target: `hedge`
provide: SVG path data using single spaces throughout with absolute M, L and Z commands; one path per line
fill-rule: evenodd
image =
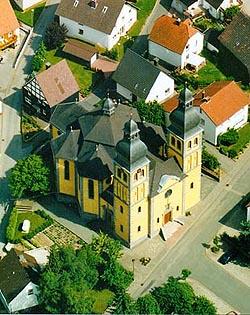
M 17 219 L 18 213 L 16 208 L 13 208 L 10 216 L 9 219 L 8 225 L 6 231 L 6 238 L 8 242 L 13 242 L 16 240 L 14 239 L 15 235 L 16 227 L 17 223 Z

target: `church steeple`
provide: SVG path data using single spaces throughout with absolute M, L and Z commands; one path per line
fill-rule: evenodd
M 115 104 L 111 98 L 109 97 L 109 93 L 108 93 L 103 105 L 103 108 L 102 109 L 104 114 L 110 116 L 115 112 Z

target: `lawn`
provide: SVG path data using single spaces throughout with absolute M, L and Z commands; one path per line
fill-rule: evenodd
M 26 11 L 21 11 L 21 10 L 13 1 L 12 4 L 14 11 L 18 20 L 32 27 L 35 25 L 45 6 L 45 2 L 41 3 L 35 7 Z
M 91 70 L 84 65 L 81 60 L 79 60 L 76 58 L 70 58 L 70 59 L 63 53 L 62 48 L 58 48 L 60 49 L 56 49 L 48 51 L 47 50 L 46 57 L 46 62 L 50 62 L 52 65 L 57 63 L 63 59 L 65 58 L 71 70 L 74 75 L 77 82 L 80 88 L 82 94 L 87 95 L 90 91 L 94 84 L 100 79 L 100 75 L 97 73 Z M 44 65 L 41 70 L 41 71 L 45 70 L 45 65 Z
M 104 312 L 110 304 L 111 304 L 114 297 L 114 293 L 107 289 L 105 289 L 101 291 L 91 290 L 89 290 L 86 295 L 92 298 L 94 298 L 93 312 L 93 313 L 98 314 L 103 314 Z
M 17 218 L 16 231 L 15 235 L 15 239 L 17 239 L 21 238 L 27 234 L 23 233 L 22 232 L 22 224 L 25 219 L 29 220 L 30 222 L 30 232 L 32 232 L 33 231 L 47 221 L 47 220 L 34 212 L 18 212 Z
M 132 46 L 134 41 L 139 34 L 146 21 L 147 18 L 150 14 L 153 9 L 156 2 L 156 0 L 138 0 L 135 5 L 138 8 L 137 21 L 129 31 L 127 35 L 129 36 L 122 36 L 119 42 L 114 48 L 118 50 L 119 61 L 120 60 L 122 59 L 126 49 Z

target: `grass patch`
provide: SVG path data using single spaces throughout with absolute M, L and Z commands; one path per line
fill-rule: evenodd
M 56 49 L 48 51 L 47 50 L 46 57 L 46 62 L 50 62 L 52 65 L 57 63 L 63 59 L 66 59 L 69 67 L 71 70 L 80 88 L 82 94 L 86 95 L 91 91 L 93 87 L 100 79 L 101 75 L 89 69 L 88 68 L 82 61 L 78 59 L 73 57 L 69 59 L 68 55 L 64 54 L 61 47 L 60 49 Z M 41 69 L 41 71 L 45 70 L 45 64 Z
M 27 233 L 22 233 L 22 224 L 25 219 L 29 220 L 30 222 L 30 231 L 28 232 L 31 232 L 35 230 L 39 227 L 46 222 L 46 219 L 42 217 L 34 212 L 23 212 L 19 213 L 18 211 L 17 220 L 15 236 L 15 239 L 19 239 L 24 237 L 26 234 Z
M 93 290 L 89 290 L 85 295 L 91 298 L 94 298 L 93 310 L 93 313 L 98 314 L 103 314 L 104 312 L 107 308 L 112 302 L 114 298 L 115 294 L 111 291 L 107 289 L 106 289 L 99 291 Z
M 139 8 L 137 16 L 137 20 L 130 30 L 128 32 L 126 36 L 121 37 L 121 38 L 118 44 L 114 47 L 118 52 L 118 57 L 120 61 L 122 59 L 127 48 L 128 48 L 132 46 L 134 41 L 139 34 L 146 21 L 147 18 L 150 14 L 153 9 L 156 2 L 156 0 L 150 0 L 152 1 L 146 0 L 138 0 L 136 3 L 136 7 L 138 7 Z
M 35 7 L 32 8 L 25 11 L 23 11 L 13 2 L 12 1 L 12 5 L 16 16 L 18 20 L 32 27 L 35 26 L 35 25 L 45 6 L 45 2 L 41 3 Z
M 41 130 L 41 127 L 39 126 L 34 118 L 26 114 L 23 114 L 21 120 L 21 131 L 24 138 L 24 140 L 26 140 L 30 138 L 34 135 Z

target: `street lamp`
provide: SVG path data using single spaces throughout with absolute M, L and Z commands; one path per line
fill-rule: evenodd
M 133 271 L 133 277 L 134 275 L 134 270 L 135 272 L 134 267 L 135 259 L 133 257 L 132 261 Z

